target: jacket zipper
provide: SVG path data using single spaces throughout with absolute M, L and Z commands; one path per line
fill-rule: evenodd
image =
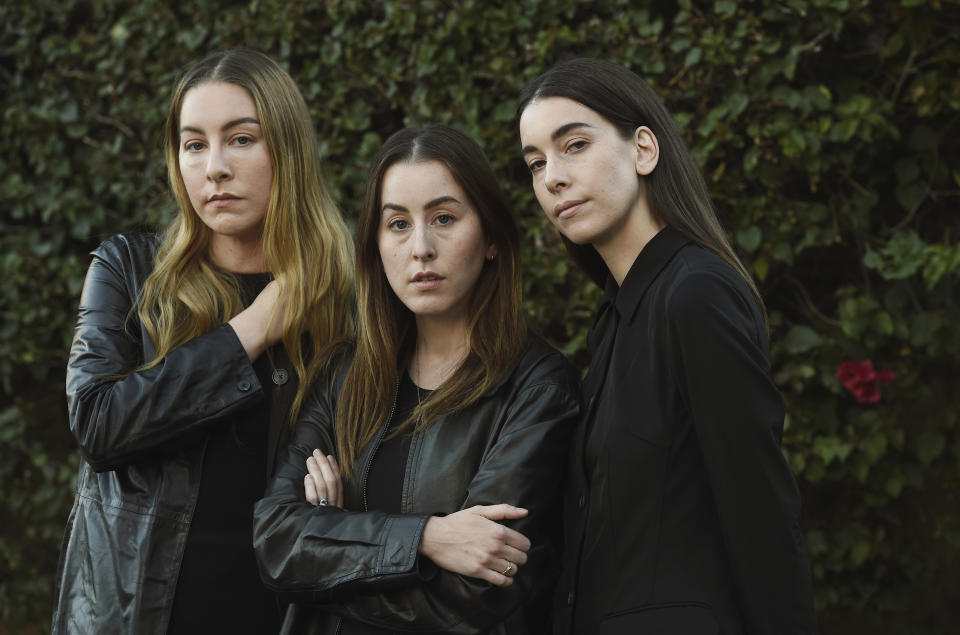
M 369 512 L 367 498 L 367 480 L 369 472 L 383 437 L 390 424 L 395 413 L 399 392 L 399 377 L 395 386 L 395 394 L 392 406 L 388 417 L 379 431 L 377 436 L 374 441 L 375 445 L 370 457 L 364 468 L 362 483 L 362 495 L 364 510 Z

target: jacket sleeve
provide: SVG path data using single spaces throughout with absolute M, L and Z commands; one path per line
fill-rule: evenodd
M 324 610 L 384 628 L 465 633 L 482 632 L 505 618 L 548 584 L 554 572 L 559 525 L 559 486 L 573 427 L 579 412 L 579 399 L 572 373 L 562 381 L 539 381 L 514 393 L 499 434 L 484 456 L 460 508 L 504 502 L 529 509 L 528 517 L 508 524 L 528 537 L 533 545 L 512 586 L 504 588 L 441 569 L 417 553 L 428 514 L 358 513 L 329 508 L 315 508 L 303 502 L 304 460 L 314 447 L 333 448 L 329 422 L 312 416 L 299 424 L 287 463 L 282 466 L 255 511 L 254 540 L 263 579 L 273 589 L 296 593 L 296 600 L 321 605 Z M 560 374 L 571 372 L 558 353 Z
M 187 343 L 169 354 L 155 366 L 145 370 L 137 370 L 145 361 L 143 335 L 136 314 L 136 261 L 145 259 L 137 251 L 137 245 L 115 238 L 96 250 L 87 274 L 79 306 L 79 314 L 67 368 L 66 387 L 70 428 L 78 443 L 84 459 L 98 472 L 115 469 L 183 435 L 196 431 L 219 417 L 245 406 L 260 396 L 260 383 L 246 354 L 231 327 L 225 325 Z
M 723 539 L 734 574 L 739 604 L 744 616 L 748 633 L 815 633 L 809 561 L 799 527 L 800 501 L 798 489 L 780 448 L 784 414 L 783 401 L 770 376 L 765 329 L 749 290 L 732 273 L 704 271 L 682 277 L 668 301 L 667 319 L 673 332 L 670 343 L 677 381 L 690 412 L 716 503 Z

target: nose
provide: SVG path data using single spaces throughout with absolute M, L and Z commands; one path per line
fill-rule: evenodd
M 232 178 L 232 171 L 223 148 L 211 145 L 208 156 L 206 176 L 209 181 L 216 182 L 221 182 Z
M 548 190 L 552 193 L 558 192 L 570 185 L 569 177 L 561 162 L 555 161 L 549 161 L 544 167 L 544 182 Z
M 412 254 L 414 259 L 421 262 L 427 262 L 433 260 L 436 256 L 434 239 L 429 229 L 421 224 L 414 229 L 413 235 Z

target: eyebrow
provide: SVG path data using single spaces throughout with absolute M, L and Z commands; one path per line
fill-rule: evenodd
M 424 209 L 429 210 L 450 203 L 462 204 L 459 200 L 452 196 L 448 195 L 444 195 L 431 200 L 425 204 Z M 392 203 L 387 203 L 383 205 L 382 213 L 389 210 L 408 212 L 410 211 L 404 206 Z
M 551 141 L 555 141 L 572 130 L 579 128 L 593 128 L 593 126 L 587 123 L 581 122 L 572 122 L 558 127 L 551 135 Z M 534 145 L 526 145 L 521 150 L 521 154 L 525 155 L 531 152 L 538 150 Z
M 221 131 L 225 131 L 244 123 L 260 125 L 260 123 L 256 118 L 250 117 L 242 117 L 228 122 L 222 126 Z M 190 132 L 204 134 L 204 130 L 191 126 L 182 126 L 179 133 Z

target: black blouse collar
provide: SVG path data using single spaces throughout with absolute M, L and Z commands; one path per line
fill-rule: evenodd
M 613 303 L 621 319 L 631 321 L 647 289 L 678 250 L 691 241 L 679 231 L 667 225 L 645 245 L 627 273 L 622 284 L 618 286 L 612 275 L 608 276 L 601 307 L 608 303 Z

